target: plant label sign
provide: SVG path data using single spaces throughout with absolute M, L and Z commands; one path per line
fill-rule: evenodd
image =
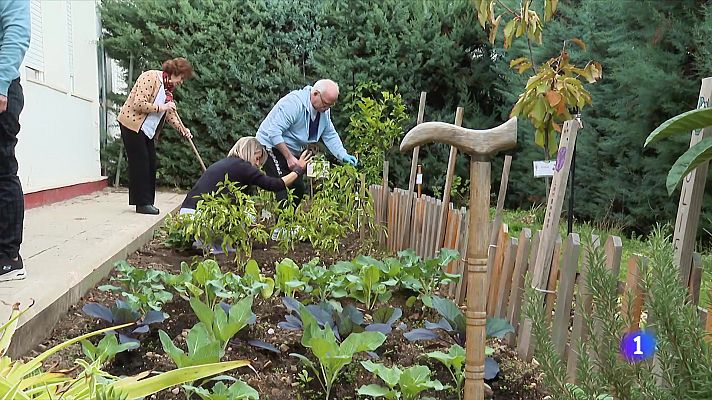
M 306 176 L 310 178 L 327 178 L 329 170 L 329 166 L 328 162 L 323 162 L 319 161 L 315 161 L 311 162 L 307 165 Z
M 541 161 L 533 161 L 534 176 L 535 178 L 546 177 L 553 177 L 555 170 L 556 164 L 556 160 L 545 160 Z

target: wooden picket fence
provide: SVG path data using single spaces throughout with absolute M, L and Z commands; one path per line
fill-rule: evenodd
M 463 257 L 466 253 L 468 212 L 465 208 L 454 209 L 452 203 L 448 204 L 447 224 L 440 224 L 443 202 L 428 196 L 414 197 L 409 205 L 408 191 L 397 189 L 384 191 L 382 185 L 373 185 L 369 188 L 373 198 L 376 215 L 387 230 L 382 243 L 391 251 L 395 252 L 410 247 L 422 258 L 433 257 L 440 248 L 457 249 Z M 565 238 L 559 237 L 554 247 L 552 260 L 543 307 L 552 324 L 551 337 L 557 352 L 566 361 L 569 381 L 574 382 L 578 359 L 575 349 L 592 333 L 587 331 L 584 317 L 591 312 L 592 298 L 585 285 L 589 256 L 578 234 L 572 233 Z M 536 260 L 541 234 L 524 227 L 517 237 L 510 235 L 507 224 L 500 224 L 495 247 L 491 245 L 488 260 L 488 288 L 487 316 L 507 319 L 515 328 L 515 333 L 505 338 L 505 342 L 516 350 L 521 359 L 530 360 L 533 356 L 533 343 L 530 324 L 523 323 L 522 309 L 524 299 L 525 277 L 532 273 Z M 639 271 L 647 260 L 640 256 L 632 256 L 626 261 L 627 265 L 625 280 L 618 283 L 618 293 L 621 297 L 621 312 L 628 314 L 632 323 L 627 329 L 633 330 L 640 325 L 645 296 L 642 290 Z M 711 310 L 698 306 L 702 273 L 701 257 L 697 253 L 693 257 L 692 279 L 689 288 L 690 297 L 698 308 L 701 325 L 712 334 L 712 318 L 708 318 Z M 593 246 L 603 246 L 607 268 L 618 277 L 621 268 L 623 248 L 620 237 L 610 235 L 602 245 L 597 237 L 592 238 Z M 465 304 L 465 288 L 463 280 L 447 289 L 446 294 L 461 305 Z M 447 266 L 448 272 L 463 273 L 464 263 L 462 259 Z M 406 220 L 408 205 L 412 207 L 411 220 Z M 710 298 L 712 298 L 712 285 L 710 285 Z

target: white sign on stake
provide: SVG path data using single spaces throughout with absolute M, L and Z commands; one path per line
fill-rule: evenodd
M 545 161 L 533 161 L 534 175 L 535 178 L 546 177 L 553 177 L 555 169 L 556 160 L 549 160 Z

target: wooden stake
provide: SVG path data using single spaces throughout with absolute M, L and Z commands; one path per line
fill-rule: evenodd
M 497 234 L 502 220 L 503 208 L 508 185 L 509 174 L 511 166 L 512 156 L 506 154 L 503 166 L 499 191 L 495 216 L 492 226 L 490 241 L 490 245 L 495 245 L 497 241 Z
M 688 287 L 692 263 L 692 253 L 694 249 L 707 177 L 709 162 L 704 162 L 686 176 L 682 185 L 674 232 L 673 243 L 675 254 L 675 261 L 680 269 L 680 276 L 682 284 Z M 712 76 L 702 80 L 698 101 L 698 108 L 710 107 L 712 95 Z M 703 130 L 693 131 L 691 135 L 690 147 L 694 146 L 705 138 L 712 137 L 712 127 L 708 127 Z
M 450 198 L 450 194 L 454 177 L 454 172 L 457 159 L 457 147 L 451 145 L 446 176 L 446 180 L 442 199 L 443 207 L 439 222 L 436 248 L 439 249 L 444 242 L 444 235 L 447 223 L 447 213 L 449 208 Z M 463 107 L 458 107 L 456 112 L 455 121 L 455 126 L 461 126 L 463 121 L 464 109 Z
M 557 156 L 555 171 L 551 187 L 551 193 L 548 198 L 548 204 L 542 231 L 541 241 L 537 251 L 536 262 L 533 270 L 532 287 L 541 292 L 546 292 L 555 243 L 559 230 L 559 222 L 568 180 L 569 170 L 571 163 L 571 151 L 575 145 L 577 133 L 580 126 L 578 121 L 574 119 L 565 122 Z M 520 344 L 527 348 L 532 344 L 531 320 L 526 318 L 523 324 L 520 340 Z
M 382 190 L 382 205 L 380 219 L 382 226 L 387 226 L 388 206 L 389 193 L 388 180 L 388 176 L 389 162 L 384 160 L 383 167 Z M 385 235 L 382 228 L 379 231 L 379 242 L 381 245 L 385 245 Z
M 416 146 L 413 151 L 408 189 L 408 195 L 406 205 L 405 221 L 406 221 L 405 231 L 403 235 L 403 240 L 400 244 L 403 249 L 414 246 L 410 241 L 410 233 L 412 222 L 413 196 L 416 179 L 416 173 L 420 175 L 420 165 L 418 164 L 419 154 L 419 146 Z M 427 92 L 422 91 L 420 97 L 419 109 L 416 124 L 422 123 L 424 119 L 424 114 Z M 420 197 L 421 188 L 419 183 L 418 188 L 418 197 Z
M 422 194 L 422 176 L 423 178 L 422 171 L 422 165 L 418 163 L 417 168 L 417 188 L 418 198 L 420 198 Z

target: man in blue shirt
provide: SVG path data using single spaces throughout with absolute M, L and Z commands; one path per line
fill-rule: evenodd
M 20 127 L 19 116 L 24 106 L 24 99 L 21 85 L 19 68 L 30 43 L 30 20 L 29 1 L 3 0 L 0 3 L 0 281 L 24 279 L 26 274 L 19 250 L 22 239 L 22 233 L 24 214 L 24 202 L 22 188 L 17 174 L 18 166 L 15 154 L 15 148 Z
M 294 90 L 279 100 L 261 124 L 257 132 L 256 137 L 269 153 L 264 168 L 267 175 L 275 177 L 281 177 L 289 173 L 297 164 L 299 156 L 308 145 L 318 143 L 321 139 L 328 149 L 338 160 L 349 163 L 355 166 L 357 162 L 355 157 L 347 153 L 338 134 L 335 129 L 330 117 L 330 109 L 337 101 L 339 94 L 339 87 L 333 80 L 323 79 L 318 81 L 312 86 L 306 86 L 300 90 Z M 305 184 L 300 176 L 293 186 L 298 203 L 305 193 Z M 283 200 L 287 198 L 286 191 L 277 192 L 277 200 Z

